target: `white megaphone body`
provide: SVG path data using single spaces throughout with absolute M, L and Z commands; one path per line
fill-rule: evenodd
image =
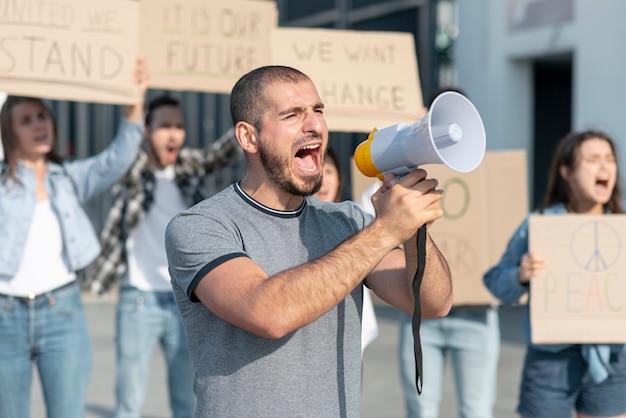
M 437 96 L 426 115 L 418 121 L 410 125 L 402 123 L 380 129 L 376 128 L 369 134 L 368 139 L 357 146 L 354 155 L 355 164 L 364 175 L 381 179 L 385 173 L 392 173 L 398 176 L 407 174 L 423 164 L 444 164 L 457 172 L 468 172 L 474 170 L 482 161 L 486 146 L 486 136 L 481 117 L 472 103 L 463 95 L 449 90 Z

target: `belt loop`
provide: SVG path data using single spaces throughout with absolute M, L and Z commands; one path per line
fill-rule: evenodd
M 48 304 L 51 306 L 52 306 L 56 304 L 56 300 L 53 294 L 55 292 L 58 290 L 62 289 L 60 288 L 58 288 L 44 293 L 45 298 L 48 300 Z M 66 286 L 61 286 L 64 287 Z
M 3 310 L 4 308 L 5 312 L 9 312 L 11 308 L 11 306 L 15 298 L 14 297 L 10 295 L 6 295 L 6 299 L 3 305 Z

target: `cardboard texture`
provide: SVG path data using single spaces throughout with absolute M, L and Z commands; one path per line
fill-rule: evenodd
M 0 14 L 0 89 L 12 95 L 32 96 L 51 99 L 109 103 L 135 103 L 139 97 L 139 92 L 133 81 L 138 52 L 139 2 L 124 0 L 66 0 L 62 2 L 43 0 L 24 0 L 5 3 Z
M 529 222 L 529 249 L 546 259 L 546 269 L 530 282 L 531 339 L 535 343 L 626 343 L 626 259 L 624 255 L 626 231 L 626 214 L 612 215 L 533 215 Z
M 150 87 L 174 90 L 187 90 L 229 94 L 235 82 L 244 74 L 256 68 L 270 63 L 270 31 L 278 24 L 278 13 L 275 2 L 250 0 L 187 0 L 183 2 L 172 0 L 150 0 L 141 2 L 141 50 L 148 58 L 151 70 Z
M 443 218 L 438 220 L 429 228 L 429 232 L 448 262 L 452 273 L 454 290 L 454 305 L 473 305 L 498 304 L 497 300 L 486 288 L 483 283 L 483 274 L 499 261 L 512 234 L 528 213 L 528 193 L 526 159 L 526 153 L 522 149 L 512 151 L 487 151 L 479 167 L 470 173 L 458 173 L 443 165 L 423 165 L 429 176 L 438 179 L 440 188 L 445 192 L 441 205 L 444 212 Z
M 485 287 L 482 279 L 485 272 L 499 261 L 512 234 L 528 213 L 528 194 L 526 160 L 525 150 L 513 150 L 511 151 L 487 151 L 479 168 L 469 173 L 458 173 L 443 165 L 430 164 L 422 166 L 428 173 L 428 177 L 438 179 L 440 189 L 444 190 L 445 196 L 441 203 L 445 215 L 429 227 L 429 232 L 448 262 L 453 278 L 454 306 L 469 305 L 499 304 L 497 300 Z M 352 173 L 353 200 L 358 199 L 362 192 L 376 180 L 362 175 L 353 162 Z
M 422 112 L 423 104 L 413 35 L 409 33 L 357 31 L 331 29 L 281 28 L 273 29 L 271 38 L 272 64 L 287 65 L 301 70 L 313 80 L 325 105 L 325 117 L 330 131 L 343 132 L 370 132 L 376 127 L 385 127 L 401 122 L 410 123 L 416 121 Z
M 0 108 L 1 108 L 5 101 L 7 96 L 5 92 L 1 92 L 0 90 Z M 0 161 L 4 160 L 4 155 L 3 148 L 1 140 L 1 135 L 0 138 Z

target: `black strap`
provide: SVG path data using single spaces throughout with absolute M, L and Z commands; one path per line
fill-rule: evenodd
M 420 288 L 424 271 L 426 259 L 426 226 L 424 225 L 418 229 L 417 237 L 418 265 L 413 281 L 413 292 L 415 304 L 412 321 L 412 329 L 414 340 L 414 351 L 416 371 L 416 387 L 419 395 L 421 394 L 423 382 L 422 367 L 422 352 L 420 336 L 421 309 L 420 302 Z

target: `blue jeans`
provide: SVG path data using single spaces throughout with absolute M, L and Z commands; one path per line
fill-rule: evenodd
M 451 357 L 460 418 L 492 418 L 496 396 L 497 370 L 500 347 L 499 319 L 497 308 L 484 306 L 453 307 L 449 315 L 443 318 L 422 320 L 420 329 L 423 357 L 423 392 L 418 396 L 415 383 L 415 366 L 411 320 L 411 316 L 401 312 L 400 323 L 399 356 L 401 377 L 407 415 L 411 418 L 438 418 L 441 399 L 447 353 Z
M 186 337 L 180 315 L 171 292 L 146 292 L 133 288 L 121 288 L 117 310 L 116 350 L 117 356 L 116 381 L 116 418 L 140 418 L 143 404 L 152 355 L 156 346 L 161 345 L 166 360 L 170 404 L 174 418 L 190 418 L 194 415 L 195 399 L 193 391 L 193 371 L 186 343 Z
M 520 388 L 520 398 L 517 410 L 521 417 L 544 418 L 571 418 L 574 411 L 581 414 L 600 417 L 622 416 L 626 410 L 626 353 L 612 353 L 609 360 L 612 370 L 608 378 L 597 384 L 587 375 L 588 365 L 582 354 L 580 345 L 574 345 L 569 348 L 556 352 L 548 352 L 529 347 L 526 354 Z
M 19 300 L 10 296 L 0 295 L 0 418 L 30 418 L 30 398 L 33 364 L 37 366 L 48 418 L 83 418 L 85 414 L 85 403 L 92 364 L 92 350 L 87 322 L 78 286 L 74 283 L 59 290 L 47 293 L 29 302 Z

